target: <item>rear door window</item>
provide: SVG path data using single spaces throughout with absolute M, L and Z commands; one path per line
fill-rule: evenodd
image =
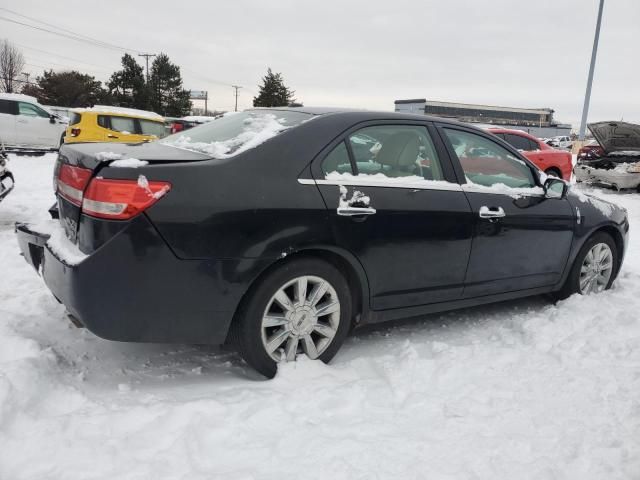
M 355 162 L 358 174 L 380 174 L 392 178 L 417 176 L 429 180 L 443 180 L 442 168 L 434 146 L 426 127 L 413 125 L 382 125 L 363 128 L 349 136 L 348 140 Z
M 348 151 L 345 142 L 342 141 L 325 157 L 322 163 L 322 170 L 325 175 L 326 176 L 332 173 L 340 173 L 338 174 L 346 173 L 353 174 L 353 171 Z
M 136 132 L 135 119 L 128 117 L 110 116 L 111 129 L 125 134 L 133 134 Z
M 13 115 L 17 114 L 16 104 L 17 102 L 10 100 L 0 100 L 0 113 L 5 114 L 9 114 Z
M 473 184 L 489 187 L 499 184 L 513 188 L 534 188 L 536 184 L 532 171 L 526 163 L 495 142 L 483 136 L 470 132 L 447 128 L 443 128 L 445 133 L 462 166 L 467 181 Z

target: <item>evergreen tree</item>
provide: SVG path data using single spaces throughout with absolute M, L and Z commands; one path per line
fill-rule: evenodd
M 171 62 L 166 54 L 161 53 L 154 60 L 150 74 L 149 82 L 150 104 L 151 109 L 156 112 L 165 116 L 172 116 L 179 117 L 188 115 L 191 109 L 190 91 L 183 89 L 182 80 L 179 67 Z
M 22 92 L 36 97 L 40 103 L 54 106 L 75 107 L 87 107 L 103 102 L 108 99 L 108 92 L 102 87 L 101 82 L 96 80 L 93 76 L 82 74 L 77 71 L 54 72 L 54 70 L 44 72 L 43 76 L 36 77 L 36 85 L 26 85 Z
M 122 58 L 122 63 L 123 69 L 112 74 L 107 86 L 113 101 L 114 105 L 123 107 L 136 108 L 145 110 L 149 108 L 149 94 L 142 68 L 131 55 L 125 54 Z
M 294 102 L 294 91 L 286 87 L 281 73 L 273 73 L 270 67 L 268 70 L 267 75 L 262 79 L 263 83 L 260 87 L 259 95 L 253 99 L 253 107 L 273 107 L 286 106 L 293 102 Z

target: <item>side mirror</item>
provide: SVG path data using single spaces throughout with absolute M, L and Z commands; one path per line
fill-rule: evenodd
M 547 198 L 553 198 L 562 199 L 566 197 L 568 189 L 568 184 L 564 181 L 560 179 L 553 177 L 548 177 L 544 183 L 543 189 L 544 189 L 546 199 Z
M 55 115 L 50 115 L 49 118 L 50 123 L 53 124 L 54 124 L 56 119 Z

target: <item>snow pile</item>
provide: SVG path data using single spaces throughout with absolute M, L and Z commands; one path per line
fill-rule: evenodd
M 282 367 L 274 381 L 259 381 L 235 354 L 219 348 L 171 345 L 127 344 L 102 340 L 69 324 L 64 311 L 47 290 L 42 281 L 18 254 L 12 222 L 45 220 L 52 201 L 51 176 L 55 154 L 43 158 L 11 157 L 17 188 L 0 206 L 0 461 L 0 478 L 12 480 L 150 478 L 156 479 L 276 479 L 300 477 L 307 479 L 406 479 L 635 480 L 640 476 L 640 295 L 640 237 L 632 233 L 625 264 L 614 289 L 597 296 L 573 297 L 552 306 L 545 297 L 514 301 L 354 331 L 330 366 L 302 359 Z M 628 208 L 633 231 L 640 226 L 640 195 L 597 190 L 597 194 Z
M 223 141 L 209 142 L 192 142 L 190 138 L 186 135 L 171 141 L 163 141 L 164 144 L 208 154 L 215 158 L 229 158 L 250 149 L 254 148 L 268 140 L 287 128 L 274 114 L 259 114 L 246 119 L 242 133 L 233 138 Z
M 515 199 L 521 198 L 527 196 L 544 196 L 544 189 L 540 187 L 510 187 L 502 183 L 496 183 L 490 186 L 480 185 L 467 178 L 467 179 L 470 184 L 463 185 L 463 189 L 468 189 L 472 191 L 479 191 L 488 193 L 501 194 L 507 195 Z
M 98 152 L 96 155 L 96 159 L 100 162 L 105 161 L 118 160 L 123 158 L 123 155 L 119 153 L 108 151 L 104 151 L 106 152 Z
M 40 233 L 48 233 L 50 236 L 47 242 L 47 245 L 56 256 L 66 264 L 71 266 L 79 264 L 89 256 L 80 251 L 77 245 L 71 242 L 66 235 L 64 229 L 58 221 L 51 224 L 51 230 L 47 231 L 43 231 Z
M 108 167 L 125 168 L 137 168 L 148 165 L 148 161 L 131 158 L 124 158 L 122 159 L 118 159 L 110 163 Z
M 101 105 L 97 105 L 87 108 L 73 108 L 71 111 L 80 113 L 90 111 L 102 113 L 108 113 L 123 114 L 147 119 L 157 121 L 163 121 L 164 117 L 154 112 L 130 108 Z

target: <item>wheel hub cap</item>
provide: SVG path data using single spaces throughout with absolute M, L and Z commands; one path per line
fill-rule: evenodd
M 608 286 L 613 270 L 613 254 L 610 247 L 605 243 L 600 243 L 593 246 L 588 252 L 583 261 L 581 268 L 579 281 L 580 293 L 586 294 L 603 291 Z
M 301 352 L 313 359 L 318 358 L 330 345 L 338 329 L 340 320 L 340 304 L 336 291 L 330 283 L 318 276 L 301 276 L 289 281 L 280 287 L 267 303 L 262 320 L 261 333 L 263 345 L 267 354 L 275 361 L 294 360 L 297 354 Z

